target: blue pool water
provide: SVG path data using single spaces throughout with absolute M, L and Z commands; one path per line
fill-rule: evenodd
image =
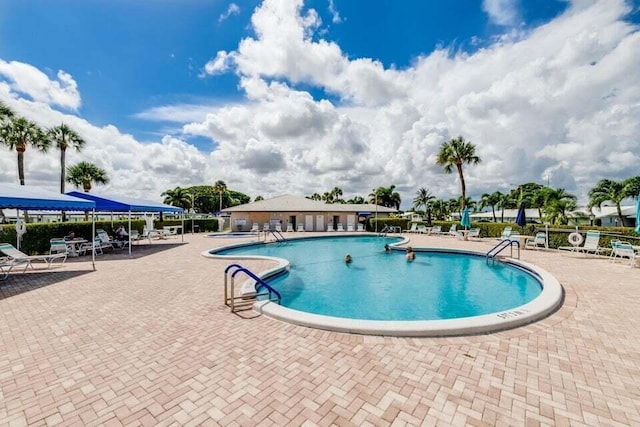
M 541 283 L 532 275 L 518 268 L 497 262 L 487 264 L 485 257 L 461 254 L 434 252 L 417 252 L 415 262 L 407 262 L 403 251 L 383 252 L 384 244 L 398 242 L 397 238 L 367 236 L 306 239 L 275 244 L 264 244 L 218 251 L 220 255 L 238 254 L 270 256 L 288 259 L 291 264 L 291 272 L 268 280 L 269 284 L 282 294 L 282 305 L 296 310 L 336 317 L 373 320 L 428 320 L 466 317 L 505 311 L 529 302 L 541 293 Z M 353 263 L 345 264 L 343 260 L 347 252 L 353 256 Z

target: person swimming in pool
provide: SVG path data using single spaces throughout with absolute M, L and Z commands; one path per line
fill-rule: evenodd
M 407 261 L 414 261 L 415 259 L 415 251 L 414 253 L 412 247 L 407 247 L 406 253 L 406 257 Z
M 344 260 L 346 264 L 348 264 L 352 263 L 353 260 L 351 255 L 348 253 L 347 253 Z
M 384 249 L 385 252 L 391 252 L 391 249 L 389 245 L 387 244 L 385 244 Z

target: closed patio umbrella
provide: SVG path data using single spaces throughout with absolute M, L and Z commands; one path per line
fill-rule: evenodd
M 471 227 L 471 223 L 469 213 L 469 211 L 467 207 L 465 207 L 462 213 L 461 220 L 460 224 L 466 229 Z
M 524 227 L 526 224 L 526 215 L 524 203 L 522 203 L 519 208 L 516 219 L 516 224 L 520 226 L 520 227 Z

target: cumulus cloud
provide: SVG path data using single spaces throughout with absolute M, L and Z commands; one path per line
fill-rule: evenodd
M 349 58 L 336 43 L 317 37 L 318 15 L 312 10 L 303 11 L 301 1 L 281 2 L 266 0 L 255 12 L 251 20 L 256 36 L 241 40 L 236 51 L 224 54 L 233 57 L 233 70 L 239 75 L 248 103 L 212 110 L 205 120 L 186 124 L 184 132 L 209 136 L 220 144 L 211 157 L 221 160 L 224 173 L 245 183 L 251 191 L 258 192 L 269 182 L 285 182 L 308 193 L 337 185 L 353 193 L 367 194 L 374 186 L 394 184 L 411 192 L 403 197 L 409 200 L 418 186 L 429 186 L 439 197 L 456 196 L 460 190 L 454 176 L 444 175 L 434 160 L 441 142 L 461 134 L 477 145 L 483 164 L 467 168 L 466 175 L 471 194 L 508 188 L 510 183 L 532 181 L 564 187 L 582 197 L 601 177 L 623 178 L 632 174 L 627 159 L 640 157 L 640 148 L 634 138 L 639 134 L 640 85 L 635 77 L 640 74 L 640 60 L 630 52 L 640 51 L 640 32 L 624 19 L 630 8 L 621 0 L 573 2 L 566 12 L 546 24 L 525 33 L 509 30 L 491 45 L 472 53 L 452 53 L 444 47 L 417 58 L 412 66 L 402 70 L 387 69 L 373 58 Z M 260 169 L 269 179 L 242 177 L 234 157 L 244 150 L 251 151 L 263 143 L 266 151 L 282 158 Z M 501 25 L 515 25 L 519 18 L 516 1 L 487 1 L 483 4 L 493 21 Z M 337 103 L 314 99 L 306 91 L 295 88 L 300 83 L 319 87 L 337 96 Z
M 329 0 L 328 10 L 332 16 L 332 22 L 335 23 L 341 23 L 342 19 L 339 12 L 336 8 L 334 2 L 334 0 Z
M 216 57 L 212 59 L 206 63 L 204 68 L 204 72 L 209 75 L 214 75 L 223 73 L 229 69 L 232 64 L 233 55 L 228 54 L 226 51 L 222 50 L 217 52 Z
M 0 59 L 0 78 L 9 84 L 9 86 L 14 94 L 25 95 L 36 101 L 59 106 L 73 110 L 77 110 L 80 106 L 81 100 L 78 90 L 77 84 L 71 75 L 61 70 L 58 71 L 55 79 L 51 79 L 44 73 L 32 65 L 16 61 L 6 62 Z
M 488 14 L 490 21 L 497 25 L 506 26 L 512 26 L 518 24 L 519 19 L 518 0 L 483 0 L 482 8 Z
M 238 5 L 234 3 L 230 3 L 227 9 L 224 13 L 219 16 L 218 21 L 218 22 L 222 22 L 229 18 L 229 17 L 233 15 L 237 15 L 240 13 L 240 9 Z
M 216 54 L 208 73 L 234 72 L 246 99 L 227 105 L 160 106 L 138 114 L 139 119 L 179 122 L 185 135 L 206 136 L 215 142 L 212 153 L 203 154 L 179 137 L 164 137 L 160 141 L 140 142 L 111 126 L 97 127 L 79 118 L 53 111 L 47 102 L 20 98 L 11 81 L 0 81 L 0 98 L 22 114 L 51 126 L 63 120 L 75 126 L 90 143 L 83 154 L 70 153 L 70 163 L 80 158 L 96 162 L 116 177 L 109 188 L 126 194 L 150 196 L 173 186 L 225 180 L 230 188 L 266 197 L 284 193 L 305 194 L 340 186 L 348 196 L 369 194 L 374 187 L 396 184 L 407 208 L 418 187 L 427 187 L 440 198 L 457 197 L 460 189 L 455 175 L 446 175 L 434 162 L 441 143 L 460 134 L 475 144 L 483 163 L 464 169 L 469 194 L 476 197 L 485 192 L 508 189 L 510 184 L 532 181 L 563 188 L 581 197 L 601 178 L 621 179 L 638 174 L 640 119 L 640 61 L 640 31 L 625 19 L 630 10 L 623 0 L 584 0 L 573 2 L 563 14 L 545 24 L 514 37 L 510 29 L 494 43 L 476 51 L 453 53 L 444 47 L 416 58 L 412 65 L 403 69 L 387 69 L 374 58 L 352 58 L 337 44 L 319 36 L 320 19 L 315 11 L 303 8 L 301 0 L 283 1 L 265 0 L 255 11 L 252 18 L 253 36 L 240 40 L 235 50 Z M 29 171 L 41 171 L 53 184 L 58 176 L 56 156 L 31 153 L 27 152 L 27 182 L 36 178 Z M 15 180 L 15 158 L 0 154 L 0 180 Z M 331 100 L 312 97 L 309 86 L 332 94 Z

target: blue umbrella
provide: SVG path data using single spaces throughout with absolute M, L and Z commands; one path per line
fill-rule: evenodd
M 469 215 L 469 211 L 467 207 L 465 207 L 462 213 L 461 220 L 461 225 L 466 228 L 470 228 L 471 227 L 471 223 Z
M 640 194 L 638 197 L 638 201 L 636 209 L 636 223 L 635 232 L 639 234 L 640 234 Z
M 519 208 L 518 213 L 516 218 L 516 222 L 520 227 L 524 227 L 526 224 L 526 215 L 524 203 L 522 203 Z

